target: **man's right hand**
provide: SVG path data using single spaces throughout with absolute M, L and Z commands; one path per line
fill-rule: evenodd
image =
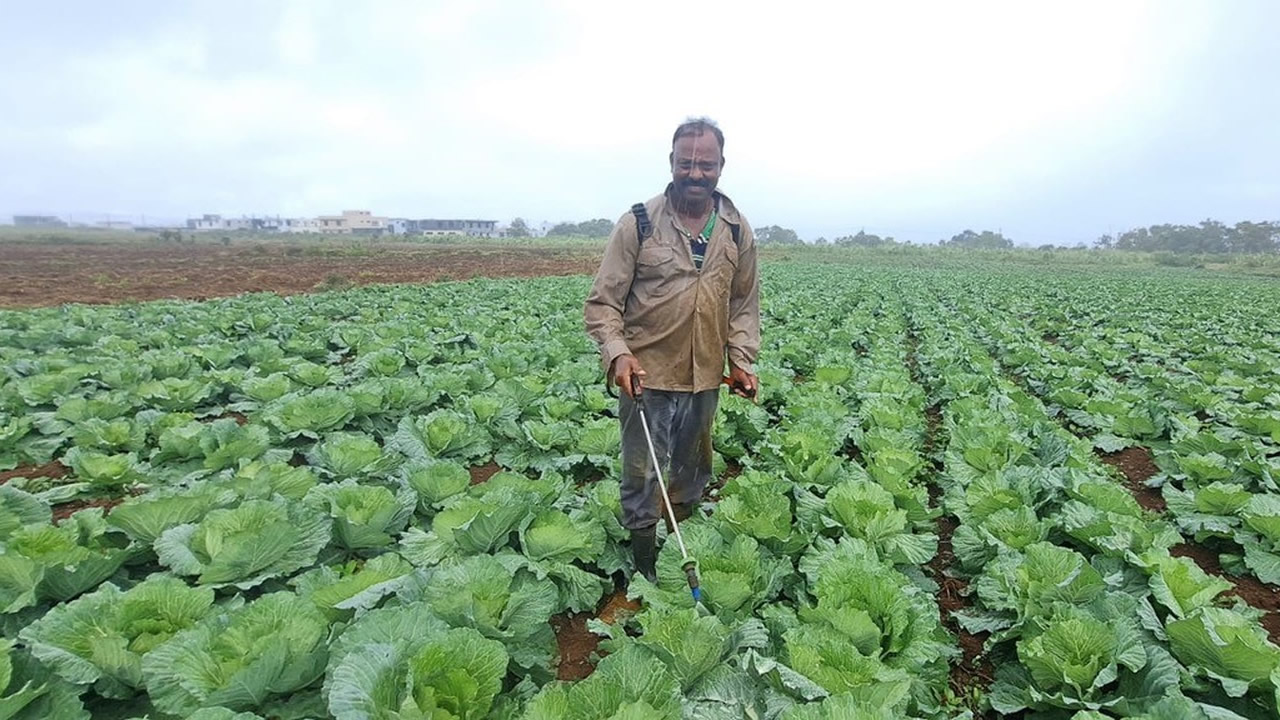
M 633 378 L 637 379 L 637 385 L 642 386 L 645 373 L 635 356 L 630 354 L 625 354 L 617 357 L 613 364 L 613 382 L 629 397 L 634 399 L 632 388 Z

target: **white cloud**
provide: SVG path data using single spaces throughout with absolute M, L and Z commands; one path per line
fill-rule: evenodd
M 642 6 L 565 0 L 550 3 L 389 1 L 355 6 L 333 0 L 292 1 L 279 6 L 175 6 L 153 22 L 101 28 L 103 40 L 72 44 L 44 81 L 66 89 L 56 104 L 0 119 L 0 152 L 18 151 L 34 165 L 0 181 L 0 208 L 125 205 L 178 215 L 203 211 L 315 213 L 356 206 L 397 213 L 577 218 L 615 215 L 630 202 L 658 191 L 671 128 L 688 114 L 710 114 L 725 127 L 729 162 L 724 182 L 758 222 L 782 222 L 812 235 L 873 223 L 888 231 L 1010 221 L 1032 226 L 1038 206 L 1113 177 L 1127 178 L 1186 134 L 1187 120 L 1214 113 L 1199 97 L 1211 72 L 1240 72 L 1240 59 L 1216 58 L 1222 36 L 1246 22 L 1209 2 L 1043 3 L 794 3 L 757 9 L 729 2 L 650 2 Z M 1251 176 L 1218 178 L 1217 187 L 1245 186 L 1258 203 L 1277 200 L 1274 189 Z M 35 77 L 11 69 L 0 73 L 35 86 Z M 1231 121 L 1262 123 L 1245 108 Z M 1113 205 L 1096 216 L 1125 216 Z M 1094 195 L 1096 203 L 1120 202 L 1110 195 Z

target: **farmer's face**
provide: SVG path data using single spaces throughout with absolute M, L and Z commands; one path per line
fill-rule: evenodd
M 723 157 L 715 135 L 709 131 L 696 135 L 684 135 L 677 139 L 670 157 L 674 188 L 677 199 L 693 205 L 701 205 L 708 200 L 715 189 L 723 166 Z

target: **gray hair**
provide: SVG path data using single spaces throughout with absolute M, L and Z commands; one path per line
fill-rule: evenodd
M 677 127 L 672 138 L 673 147 L 679 138 L 685 136 L 700 136 L 706 132 L 711 132 L 715 136 L 722 154 L 724 149 L 724 137 L 722 131 L 714 121 L 706 117 L 688 118 Z

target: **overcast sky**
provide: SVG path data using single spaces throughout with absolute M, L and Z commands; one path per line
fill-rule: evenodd
M 644 2 L 630 12 L 611 2 L 233 1 L 83 2 L 6 3 L 0 83 L 0 213 L 113 213 L 177 219 L 201 213 L 313 215 L 360 207 L 390 216 L 554 220 L 620 216 L 631 203 L 658 193 L 669 178 L 666 156 L 673 127 L 688 115 L 712 116 L 726 132 L 726 166 L 721 184 L 755 225 L 782 224 L 810 239 L 865 230 L 928 243 L 963 229 L 1000 229 L 1020 243 L 1092 241 L 1100 233 L 1160 222 L 1280 218 L 1280 3 L 1273 0 L 867 3 L 768 2 L 757 12 L 737 2 Z

